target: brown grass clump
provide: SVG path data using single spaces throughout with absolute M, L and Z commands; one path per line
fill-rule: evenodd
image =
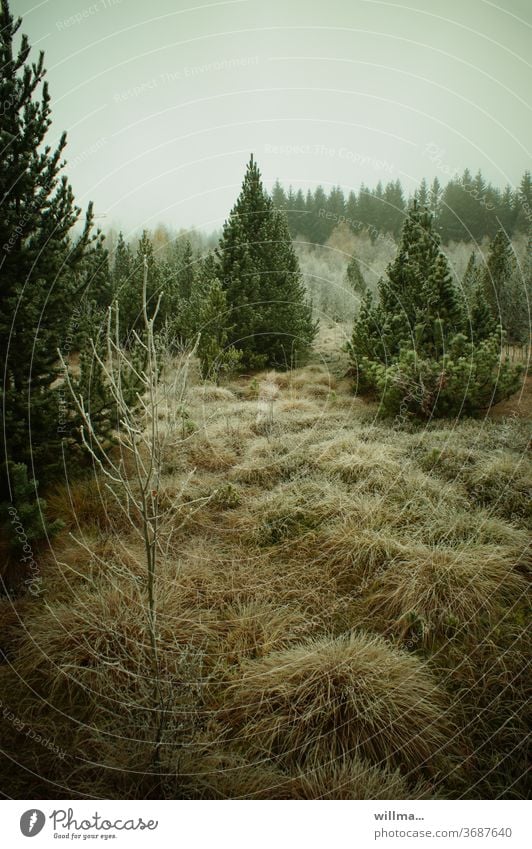
M 375 625 L 380 622 L 385 623 L 385 630 L 414 645 L 431 646 L 438 639 L 451 638 L 457 630 L 466 629 L 470 631 L 476 629 L 484 617 L 497 617 L 503 604 L 518 600 L 526 590 L 526 584 L 514 569 L 514 551 L 495 550 L 485 547 L 465 547 L 454 549 L 435 549 L 409 546 L 400 557 L 395 559 L 368 589 L 364 602 L 368 618 Z
M 434 798 L 430 785 L 422 781 L 412 784 L 397 770 L 376 767 L 369 762 L 353 758 L 330 762 L 318 767 L 298 771 L 290 787 L 290 798 L 311 800 L 316 799 L 355 800 L 384 800 Z
M 228 725 L 228 733 L 244 741 L 247 749 L 267 758 L 278 758 L 287 763 L 316 765 L 334 759 L 356 755 L 368 759 L 375 765 L 401 766 L 407 770 L 434 769 L 449 730 L 444 697 L 423 664 L 413 657 L 393 649 L 379 637 L 360 633 L 336 640 L 317 639 L 243 666 L 241 677 L 229 686 L 222 716 Z
M 522 456 L 517 463 L 515 456 L 508 453 L 504 453 L 497 456 L 490 456 L 476 466 L 467 476 L 466 485 L 469 495 L 474 498 L 476 502 L 491 507 L 498 514 L 515 521 L 525 520 L 529 526 L 532 519 L 532 463 L 526 458 Z
M 294 537 L 308 530 L 318 528 L 329 519 L 341 515 L 349 506 L 347 494 L 342 489 L 327 482 L 310 478 L 296 479 L 279 487 L 257 502 L 254 507 L 259 522 L 257 530 L 258 538 L 261 544 L 274 544 L 284 539 Z
M 237 456 L 234 450 L 220 440 L 211 440 L 207 438 L 197 438 L 191 442 L 188 450 L 188 454 L 190 462 L 193 467 L 208 471 L 219 471 L 226 470 L 233 466 L 237 461 Z
M 205 384 L 190 388 L 182 427 L 167 447 L 158 492 L 162 509 L 156 576 L 159 695 L 155 695 L 154 662 L 148 627 L 146 557 L 135 516 L 132 524 L 97 477 L 75 480 L 49 494 L 47 512 L 67 526 L 36 551 L 42 595 L 0 600 L 1 702 L 0 745 L 5 782 L 13 798 L 370 799 L 525 797 L 528 656 L 526 590 L 530 469 L 524 458 L 528 437 L 525 422 L 439 422 L 423 429 L 374 421 L 376 407 L 354 398 L 350 380 L 331 378 L 324 364 L 311 364 L 300 370 L 236 377 L 229 389 Z M 256 417 L 267 399 L 265 425 Z M 161 742 L 157 765 L 154 759 L 156 738 Z
M 309 629 L 309 625 L 301 611 L 285 605 L 277 606 L 267 602 L 254 601 L 246 603 L 237 602 L 221 612 L 221 618 L 218 626 L 220 633 L 219 653 L 229 665 L 241 662 L 244 658 L 252 659 L 264 657 L 274 651 L 283 649 L 290 645 Z
M 93 474 L 89 477 L 82 478 L 65 483 L 58 486 L 46 495 L 47 514 L 62 521 L 68 530 L 76 531 L 82 529 L 86 532 L 87 528 L 95 527 L 102 531 L 127 532 L 129 525 L 127 517 L 103 478 Z
M 272 799 L 295 800 L 334 799 L 340 800 L 359 799 L 406 799 L 433 798 L 430 785 L 420 781 L 412 784 L 397 770 L 381 768 L 355 758 L 326 763 L 315 768 L 295 768 L 290 771 L 283 771 L 276 765 L 267 761 L 252 762 L 237 755 L 212 751 L 190 762 L 190 779 L 191 797 L 209 799 Z
M 207 403 L 212 402 L 231 402 L 235 401 L 235 394 L 227 388 L 211 384 L 206 383 L 192 388 L 189 391 L 189 397 L 191 401 L 198 401 Z

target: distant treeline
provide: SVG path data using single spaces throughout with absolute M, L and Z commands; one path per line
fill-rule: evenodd
M 430 186 L 424 178 L 415 194 L 420 206 L 428 208 L 433 214 L 435 227 L 444 244 L 454 241 L 480 242 L 486 237 L 492 239 L 501 227 L 509 236 L 529 232 L 532 220 L 532 179 L 529 171 L 525 172 L 518 187 L 514 189 L 508 185 L 502 190 L 487 182 L 480 171 L 474 177 L 467 168 L 461 177 L 454 177 L 444 187 L 436 177 Z M 305 194 L 301 189 L 296 192 L 290 187 L 287 193 L 277 180 L 272 192 L 273 204 L 286 211 L 291 235 L 318 244 L 326 243 L 337 225 L 343 222 L 354 231 L 367 230 L 372 238 L 388 233 L 398 238 L 402 228 L 410 199 L 405 193 L 398 179 L 383 185 L 380 181 L 373 190 L 362 184 L 358 193 L 351 191 L 347 196 L 339 186 L 333 187 L 328 194 L 321 185 Z

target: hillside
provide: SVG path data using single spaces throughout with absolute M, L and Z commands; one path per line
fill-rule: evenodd
M 48 496 L 48 510 L 65 524 L 39 559 L 42 594 L 0 600 L 3 776 L 10 796 L 22 798 L 106 797 L 115 798 L 519 798 L 525 794 L 526 684 L 526 610 L 532 466 L 527 456 L 530 400 L 514 398 L 497 417 L 459 422 L 441 421 L 421 427 L 377 419 L 375 405 L 354 396 L 339 350 L 338 328 L 324 330 L 311 364 L 288 373 L 267 372 L 213 387 L 192 376 L 183 421 L 165 457 L 162 498 L 177 505 L 172 521 L 160 528 L 164 552 L 157 565 L 157 642 L 161 715 L 154 708 L 150 648 L 146 627 L 146 569 L 142 543 L 98 474 L 57 487 Z M 161 742 L 154 758 L 154 734 Z

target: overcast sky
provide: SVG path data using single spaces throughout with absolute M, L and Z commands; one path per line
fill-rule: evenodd
M 209 231 L 221 226 L 237 194 L 250 151 L 255 153 L 267 188 L 277 179 L 302 189 L 340 184 L 345 191 L 398 178 L 410 192 L 424 175 L 446 181 L 453 170 L 479 169 L 497 185 L 516 184 L 530 163 L 532 3 L 528 0 L 410 0 L 406 3 L 391 0 L 239 0 L 209 3 L 193 0 L 11 0 L 12 12 L 23 16 L 23 27 L 36 49 L 44 49 L 53 108 L 53 136 L 68 130 L 68 173 L 80 205 L 94 199 L 97 213 L 106 215 L 105 223 L 133 231 L 163 222 L 173 227 L 197 226 Z

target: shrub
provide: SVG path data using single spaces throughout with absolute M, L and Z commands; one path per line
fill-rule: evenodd
M 490 407 L 514 393 L 519 388 L 522 371 L 521 366 L 511 364 L 508 359 L 500 361 L 500 337 L 496 334 L 478 345 L 468 342 L 463 335 L 457 335 L 451 340 L 448 352 L 437 359 L 427 358 L 411 349 L 403 349 L 394 363 L 388 365 L 364 358 L 358 365 L 361 384 L 373 388 L 380 397 L 381 413 L 388 416 L 397 415 L 427 419 L 444 416 L 473 415 Z
M 437 416 L 471 415 L 488 408 L 518 390 L 521 369 L 501 359 L 501 328 L 487 336 L 485 330 L 467 319 L 464 301 L 452 281 L 447 261 L 440 248 L 430 214 L 420 211 L 415 201 L 404 224 L 401 246 L 395 259 L 388 267 L 386 277 L 379 282 L 378 302 L 374 304 L 370 294 L 365 298 L 354 326 L 351 350 L 359 391 L 378 394 L 383 414 L 427 419 Z

